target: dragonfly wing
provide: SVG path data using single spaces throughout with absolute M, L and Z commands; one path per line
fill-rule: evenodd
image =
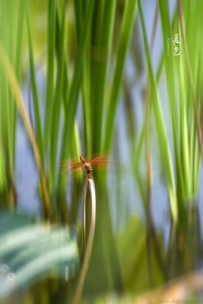
M 79 165 L 82 163 L 80 162 L 71 162 L 73 163 L 63 164 L 59 166 L 62 167 L 70 167 L 74 166 L 74 167 Z
M 108 166 L 109 165 L 115 162 L 116 161 L 110 160 L 102 160 L 92 163 L 92 165 L 93 169 L 102 170 L 106 170 Z
M 107 161 L 109 159 L 109 155 L 104 155 L 106 156 L 101 156 L 90 159 L 88 162 L 92 164 L 93 163 L 97 162 L 98 161 Z
M 85 166 L 86 165 L 82 163 L 78 163 L 80 164 L 76 167 L 69 168 L 69 169 L 64 172 L 61 173 L 63 174 L 67 174 L 71 172 L 76 170 Z
M 93 165 L 102 164 L 106 164 L 115 163 L 115 161 L 111 160 L 99 160 L 101 161 L 96 161 L 91 164 Z

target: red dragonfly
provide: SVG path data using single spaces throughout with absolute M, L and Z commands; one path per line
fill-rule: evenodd
M 66 171 L 61 174 L 67 174 L 73 171 L 84 167 L 86 170 L 86 174 L 88 178 L 92 178 L 92 174 L 93 170 L 91 167 L 91 165 L 100 165 L 112 163 L 113 161 L 108 160 L 109 156 L 101 156 L 93 158 L 88 161 L 87 162 L 83 156 L 80 156 L 80 162 L 74 162 L 67 164 L 61 165 L 61 167 L 69 167 L 67 171 Z

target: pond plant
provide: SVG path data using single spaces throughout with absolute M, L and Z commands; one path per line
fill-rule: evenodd
M 73 226 L 79 230 L 78 245 L 82 267 L 73 266 L 75 272 L 69 281 L 62 284 L 63 301 L 74 299 L 76 304 L 80 297 L 96 299 L 99 294 L 115 292 L 120 293 L 138 293 L 194 268 L 200 254 L 199 217 L 198 200 L 201 162 L 203 154 L 202 127 L 202 50 L 203 42 L 201 33 L 203 4 L 199 1 L 185 1 L 177 0 L 172 11 L 168 0 L 157 0 L 156 5 L 151 36 L 148 32 L 145 4 L 140 0 L 86 0 L 48 0 L 41 3 L 24 0 L 9 0 L 0 2 L 0 203 L 1 209 L 6 208 L 15 213 L 18 205 L 18 195 L 15 184 L 16 150 L 18 115 L 20 115 L 25 127 L 39 176 L 38 191 L 41 203 L 41 224 L 51 226 L 58 224 L 69 229 Z M 118 220 L 122 213 L 120 206 L 128 203 L 124 200 L 126 193 L 131 191 L 128 183 L 122 191 L 123 170 L 119 147 L 127 149 L 132 171 L 132 180 L 139 193 L 134 200 L 140 200 L 143 206 L 145 222 L 128 212 L 128 219 L 121 232 L 115 231 L 110 198 L 116 189 Z M 151 213 L 153 195 L 155 163 L 153 154 L 154 146 L 158 156 L 159 166 L 167 192 L 169 209 L 170 235 L 167 245 L 163 247 L 161 235 L 157 234 Z M 133 72 L 139 74 L 139 54 L 142 50 L 144 63 L 140 69 L 145 78 L 142 99 L 142 114 L 138 113 L 137 104 L 133 97 L 126 63 L 130 58 Z M 110 168 L 115 174 L 116 185 L 111 181 L 108 173 L 109 169 L 94 172 L 95 188 L 93 182 L 91 165 L 104 165 L 109 163 L 109 158 L 103 155 L 111 155 L 114 161 Z M 81 226 L 81 198 L 85 207 L 85 224 L 92 223 L 86 234 L 87 246 L 80 246 Z M 26 106 L 22 96 L 21 88 L 23 77 L 29 69 L 30 97 L 29 104 L 30 112 Z M 153 61 L 153 52 L 158 30 L 158 20 L 162 35 L 159 35 L 161 52 L 157 66 Z M 43 98 L 41 95 L 36 66 L 38 62 L 46 80 Z M 93 208 L 96 215 L 92 218 L 92 207 L 85 203 L 89 186 L 91 197 L 97 197 L 97 205 Z M 39 34 L 36 30 L 36 21 L 39 16 L 46 21 L 45 31 Z M 75 170 L 84 167 L 88 175 L 82 192 L 82 170 Z M 119 118 L 119 106 L 121 101 L 126 119 L 124 123 Z M 125 147 L 119 141 L 118 134 L 122 128 L 125 133 Z M 138 26 L 141 38 L 135 47 L 133 43 Z M 135 113 L 142 117 L 140 127 L 136 124 Z M 72 166 L 63 175 L 62 167 L 67 164 Z M 166 84 L 165 96 L 162 94 L 161 85 Z M 60 295 L 60 285 L 55 293 Z M 71 194 L 67 196 L 67 186 Z

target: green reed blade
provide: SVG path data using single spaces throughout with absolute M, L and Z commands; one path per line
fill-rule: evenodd
M 64 55 L 65 33 L 65 11 L 66 0 L 63 1 L 63 6 L 60 12 L 60 8 L 58 6 L 58 14 L 62 13 L 61 19 L 59 17 L 60 22 L 59 27 L 60 25 L 59 32 L 58 43 L 56 47 L 58 52 L 57 61 L 57 76 L 56 87 L 55 91 L 53 108 L 52 119 L 52 123 L 50 131 L 51 136 L 50 141 L 50 145 L 49 174 L 49 190 L 52 196 L 56 190 L 57 170 L 57 161 L 58 145 L 58 141 L 60 121 L 60 116 L 62 104 L 63 92 L 64 70 Z
M 1 43 L 0 44 L 0 59 L 1 65 L 6 76 L 9 82 L 10 87 L 15 97 L 15 100 L 17 104 L 25 125 L 30 141 L 32 145 L 36 162 L 37 165 L 39 170 L 41 180 L 45 206 L 46 212 L 48 214 L 50 214 L 50 206 L 49 197 L 47 189 L 45 176 L 43 168 L 40 154 L 39 150 L 33 129 L 29 119 L 28 116 L 22 97 L 18 83 L 13 69 L 6 53 Z
M 56 13 L 56 0 L 49 0 L 48 13 L 48 22 L 47 27 L 48 31 L 47 36 L 47 46 L 48 50 L 47 63 L 47 75 L 46 96 L 46 108 L 45 113 L 44 134 L 44 147 L 46 151 L 48 143 L 51 134 L 50 129 L 52 118 L 53 113 L 54 93 L 54 70 L 55 48 L 55 35 Z
M 98 58 L 95 58 L 94 66 L 96 75 L 93 75 L 92 84 L 92 89 L 94 90 L 94 94 L 92 97 L 91 104 L 93 123 L 92 133 L 93 145 L 93 153 L 97 153 L 101 150 L 102 138 L 103 122 L 104 114 L 103 116 L 104 109 L 104 105 L 107 89 L 106 91 L 107 76 L 111 46 L 112 46 L 112 38 L 115 15 L 116 1 L 112 0 L 113 1 L 105 1 L 103 9 L 103 14 L 98 13 L 101 19 L 100 23 L 98 24 L 98 28 L 95 32 L 96 37 L 98 32 L 99 40 L 95 47 L 98 48 Z M 94 44 L 93 46 L 93 53 L 94 51 Z
M 17 22 L 17 30 L 15 46 L 16 44 L 15 64 L 15 71 L 17 79 L 19 80 L 20 76 L 22 48 L 23 29 L 24 21 L 24 12 L 25 8 L 24 6 L 24 2 L 19 1 L 18 5 Z M 17 107 L 15 102 L 13 99 L 13 103 L 12 120 L 11 118 L 13 125 L 12 139 L 11 148 L 13 156 L 13 167 L 11 167 L 11 170 L 14 170 L 15 164 L 16 144 L 16 133 L 17 113 Z
M 41 160 L 43 168 L 44 168 L 44 150 L 43 145 L 42 126 L 41 121 L 40 110 L 38 94 L 37 88 L 35 71 L 34 60 L 33 52 L 32 39 L 30 28 L 29 14 L 28 9 L 28 4 L 26 4 L 26 11 L 25 9 L 26 15 L 26 20 L 28 35 L 29 51 L 30 71 L 31 83 L 32 87 L 33 99 L 34 113 L 36 132 L 36 136 L 38 144 L 40 155 Z
M 87 5 L 85 12 L 83 27 L 81 37 L 78 48 L 78 55 L 75 63 L 74 74 L 72 82 L 70 88 L 68 100 L 67 105 L 65 112 L 65 123 L 63 128 L 62 145 L 60 158 L 61 164 L 64 159 L 67 159 L 70 152 L 71 146 L 70 144 L 72 140 L 72 136 L 74 127 L 74 122 L 78 99 L 79 91 L 81 83 L 84 63 L 84 58 L 86 51 L 88 39 L 89 35 L 93 9 L 95 0 L 90 0 Z M 64 191 L 64 183 L 61 175 L 59 175 L 59 191 Z
M 125 7 L 120 36 L 117 54 L 115 68 L 109 101 L 107 111 L 107 115 L 105 123 L 105 129 L 103 143 L 103 151 L 108 151 L 110 150 L 113 138 L 115 118 L 116 116 L 116 111 L 119 99 L 119 95 L 122 82 L 123 73 L 125 60 L 127 53 L 134 21 L 135 17 L 136 6 L 137 0 L 130 0 L 125 2 Z
M 175 185 L 171 159 L 168 141 L 166 131 L 159 99 L 158 95 L 157 88 L 153 72 L 150 54 L 147 40 L 146 29 L 143 14 L 141 2 L 142 1 L 138 0 L 138 3 L 141 21 L 145 51 L 145 56 L 146 60 L 149 79 L 151 96 L 154 113 L 157 132 L 160 152 L 163 165 L 166 177 L 167 184 L 170 203 L 171 212 L 173 220 L 176 221 L 178 215 L 176 195 Z

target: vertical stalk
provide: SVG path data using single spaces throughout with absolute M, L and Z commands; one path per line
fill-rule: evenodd
M 32 145 L 36 162 L 37 165 L 39 170 L 41 182 L 42 184 L 42 189 L 44 198 L 45 208 L 47 214 L 50 215 L 50 204 L 49 197 L 47 189 L 45 176 L 41 160 L 40 154 L 37 143 L 33 128 L 32 127 L 26 110 L 24 104 L 22 97 L 17 80 L 11 65 L 7 56 L 1 44 L 0 45 L 0 61 L 2 65 L 4 72 L 7 77 L 10 84 L 11 90 L 12 90 L 17 104 L 26 128 L 30 141 Z
M 192 71 L 189 54 L 186 39 L 185 24 L 182 9 L 182 1 L 180 0 L 178 0 L 178 10 L 181 28 L 182 35 L 186 58 L 186 63 L 188 71 L 189 77 L 189 82 L 192 95 L 192 102 L 194 114 L 194 119 L 196 130 L 201 156 L 203 159 L 203 139 L 201 135 L 201 130 L 199 118 L 198 109 L 197 104 L 195 91 L 193 81 L 193 76 Z
M 61 164 L 68 156 L 70 152 L 71 147 L 70 143 L 72 142 L 72 136 L 74 129 L 74 125 L 75 117 L 77 106 L 79 92 L 81 84 L 83 70 L 84 64 L 84 58 L 88 41 L 93 9 L 95 0 L 91 0 L 86 4 L 87 6 L 85 11 L 84 22 L 80 41 L 79 48 L 79 52 L 76 60 L 73 79 L 71 84 L 67 103 L 65 111 L 65 121 L 63 129 L 62 142 L 60 160 Z M 64 177 L 62 180 L 62 176 L 59 176 L 58 187 L 59 192 L 64 192 L 65 188 Z
M 134 22 L 136 9 L 136 5 L 137 1 L 135 0 L 130 0 L 125 2 L 125 7 L 123 19 L 122 24 L 119 44 L 117 53 L 116 64 L 111 90 L 109 103 L 105 125 L 105 130 L 103 142 L 103 151 L 109 151 L 112 143 L 114 130 L 114 124 L 116 115 L 116 111 L 119 98 L 119 96 L 122 80 L 125 60 L 130 40 L 132 30 Z
M 84 284 L 85 279 L 87 272 L 89 264 L 90 256 L 91 256 L 92 248 L 94 237 L 95 230 L 96 216 L 96 194 L 95 187 L 93 179 L 86 179 L 85 182 L 84 186 L 83 201 L 83 237 L 84 253 L 85 251 L 83 263 L 79 279 L 73 299 L 72 304 L 76 304 L 79 303 L 81 296 Z M 88 239 L 87 238 L 87 243 L 86 245 L 87 232 L 86 211 L 87 200 L 87 196 L 88 190 L 90 191 L 91 201 L 91 220 Z
M 55 51 L 54 53 L 55 47 L 55 34 L 56 12 L 56 0 L 49 0 L 48 21 L 47 27 L 48 29 L 48 40 L 47 44 L 48 44 L 47 71 L 47 75 L 46 96 L 46 109 L 45 113 L 44 134 L 44 146 L 45 152 L 47 147 L 50 134 L 50 128 L 52 115 L 53 111 L 54 91 L 54 57 Z
M 33 48 L 32 43 L 32 39 L 30 27 L 30 20 L 29 16 L 28 5 L 26 1 L 26 11 L 25 9 L 26 15 L 27 29 L 28 33 L 29 53 L 30 71 L 31 83 L 32 87 L 34 111 L 35 117 L 36 133 L 36 137 L 41 160 L 40 161 L 43 169 L 44 171 L 44 154 L 43 143 L 42 128 L 40 112 L 40 108 L 39 101 L 37 85 L 35 72 L 34 59 Z
M 51 116 L 52 125 L 50 126 L 51 130 L 50 135 L 51 135 L 50 142 L 50 148 L 49 171 L 50 169 L 49 176 L 49 190 L 52 197 L 56 190 L 57 172 L 57 164 L 58 146 L 59 132 L 60 120 L 60 116 L 63 94 L 64 69 L 65 60 L 64 59 L 65 32 L 65 14 L 66 0 L 63 1 L 63 6 L 61 9 L 62 16 L 61 17 L 60 28 L 60 32 L 58 44 L 58 57 L 57 55 L 58 62 L 56 88 L 54 94 L 53 109 L 52 118 Z M 58 14 L 60 14 L 59 6 L 58 8 Z

